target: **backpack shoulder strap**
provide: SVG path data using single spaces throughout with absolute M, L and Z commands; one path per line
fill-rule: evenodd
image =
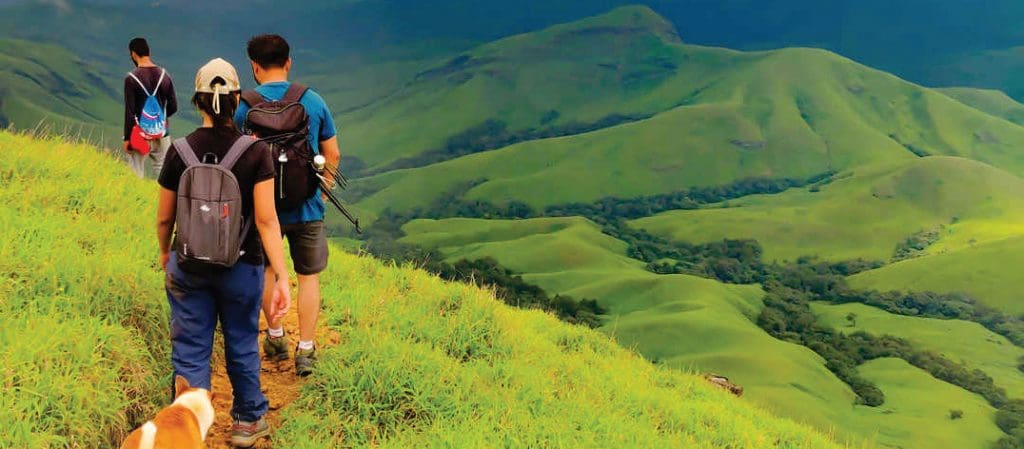
M 302 97 L 308 89 L 308 87 L 302 84 L 293 82 L 289 86 L 282 100 L 282 101 L 290 103 L 298 103 Z
M 200 162 L 194 151 L 187 141 L 186 137 L 182 137 L 175 140 L 173 144 L 179 156 L 180 156 L 187 167 L 200 164 Z
M 163 80 L 164 79 L 166 74 L 166 70 L 162 68 L 161 69 L 161 73 L 159 78 L 155 86 L 154 85 L 153 94 L 151 94 L 155 96 L 158 93 Z
M 141 81 L 133 72 L 128 72 L 128 76 L 135 80 L 142 89 L 147 96 L 151 96 L 153 95 L 149 93 L 149 91 L 144 85 Z M 161 75 L 161 79 L 162 81 L 162 77 Z
M 251 136 L 243 135 L 234 142 L 220 163 L 221 166 L 229 170 L 231 170 L 235 164 L 240 158 L 257 140 Z
M 265 102 L 264 98 L 257 91 L 253 90 L 243 90 L 241 93 L 242 100 L 246 102 L 251 108 L 261 103 Z

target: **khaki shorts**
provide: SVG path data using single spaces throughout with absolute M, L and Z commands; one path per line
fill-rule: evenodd
M 322 220 L 296 224 L 281 225 L 282 233 L 289 243 L 290 253 L 296 273 L 300 275 L 314 275 L 320 273 L 326 268 L 328 260 L 328 247 Z

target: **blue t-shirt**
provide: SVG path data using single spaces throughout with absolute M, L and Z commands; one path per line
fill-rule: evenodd
M 320 154 L 319 142 L 335 137 L 336 131 L 332 116 L 323 98 L 311 89 L 308 89 L 300 100 L 309 117 L 309 133 L 308 138 L 315 154 Z M 319 190 L 300 207 L 294 210 L 277 212 L 281 224 L 295 224 L 323 220 L 325 211 L 325 206 Z M 270 101 L 278 101 L 282 99 L 291 83 L 287 80 L 262 84 L 255 89 L 261 96 Z M 235 122 L 240 129 L 244 127 L 244 123 L 249 106 L 245 101 L 241 101 L 235 115 Z

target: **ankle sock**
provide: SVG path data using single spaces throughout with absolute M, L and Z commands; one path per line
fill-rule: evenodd
M 314 344 L 313 341 L 299 341 L 298 345 L 298 349 L 303 351 L 310 350 L 314 348 Z
M 270 328 L 268 328 L 268 335 L 272 338 L 279 338 L 284 336 L 284 332 L 283 327 L 280 327 L 276 329 Z

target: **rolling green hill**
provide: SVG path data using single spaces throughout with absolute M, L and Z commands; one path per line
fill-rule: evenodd
M 654 366 L 589 329 L 565 325 L 543 312 L 514 310 L 498 303 L 490 292 L 460 284 L 449 284 L 421 271 L 384 265 L 372 259 L 334 251 L 325 286 L 325 323 L 342 336 L 343 344 L 323 350 L 320 373 L 304 386 L 298 405 L 287 409 L 284 425 L 275 435 L 275 446 L 295 448 L 344 447 L 471 447 L 500 441 L 511 447 L 663 447 L 823 448 L 838 447 L 820 434 L 769 414 L 710 386 L 694 375 Z M 166 307 L 151 231 L 155 194 L 150 183 L 134 178 L 124 166 L 88 146 L 71 144 L 56 138 L 40 140 L 0 131 L 0 279 L 0 310 L 7 318 L 0 334 L 0 362 L 16 369 L 0 372 L 5 391 L 0 397 L 0 447 L 108 447 L 153 412 L 164 396 L 167 376 Z
M 886 261 L 892 258 L 898 245 L 914 233 L 935 229 L 937 239 L 926 252 L 947 252 L 1024 233 L 1024 180 L 996 168 L 967 159 L 944 157 L 928 157 L 882 166 L 865 166 L 840 175 L 836 181 L 824 186 L 790 190 L 780 195 L 760 195 L 729 202 L 727 207 L 672 211 L 634 221 L 632 225 L 676 240 L 701 243 L 728 238 L 752 238 L 762 243 L 767 260 L 793 260 L 802 256 L 815 256 L 836 261 L 860 258 Z
M 897 392 L 903 384 L 887 379 L 920 375 L 916 368 L 886 370 L 878 376 L 880 386 L 898 398 L 877 409 L 851 405 L 853 398 L 849 388 L 825 369 L 822 359 L 805 348 L 773 339 L 753 322 L 761 308 L 762 291 L 755 286 L 734 286 L 684 275 L 656 275 L 643 269 L 642 264 L 624 256 L 626 244 L 601 233 L 598 227 L 582 218 L 549 218 L 522 220 L 488 220 L 458 218 L 442 220 L 414 220 L 402 228 L 408 234 L 402 241 L 439 249 L 450 260 L 492 257 L 548 291 L 583 298 L 595 298 L 610 311 L 610 318 L 601 330 L 659 364 L 684 369 L 696 369 L 722 373 L 747 388 L 744 396 L 778 413 L 855 440 L 867 438 L 884 447 L 984 447 L 1000 435 L 991 420 L 992 409 L 978 397 L 950 385 L 931 379 L 905 393 Z M 935 413 L 935 401 L 952 408 L 962 400 L 968 400 L 975 420 L 948 427 L 948 408 Z M 1005 370 L 1006 357 L 995 357 L 1004 379 L 1012 378 L 1015 374 Z M 973 442 L 968 445 L 950 446 L 952 440 Z
M 909 439 L 922 447 L 977 447 L 980 442 L 990 442 L 1000 438 L 1000 431 L 991 423 L 995 411 L 980 398 L 936 379 L 900 359 L 879 359 L 864 364 L 860 370 L 865 377 L 878 384 L 888 397 L 887 404 L 882 412 L 889 426 L 885 429 L 878 429 L 878 440 L 894 440 Z M 963 417 L 955 420 L 949 418 L 953 410 L 961 411 Z M 941 426 L 934 426 L 938 422 L 942 422 Z
M 750 177 L 800 178 L 872 164 L 898 163 L 926 155 L 949 155 L 975 159 L 1017 174 L 1024 173 L 1023 128 L 948 97 L 821 50 L 795 49 L 749 53 L 680 44 L 648 8 L 621 8 L 603 16 L 499 41 L 479 48 L 427 72 L 403 94 L 339 118 L 347 129 L 351 153 L 373 167 L 382 168 L 402 157 L 413 166 L 525 139 L 529 141 L 418 168 L 385 173 L 363 181 L 372 195 L 361 202 L 366 208 L 402 210 L 427 203 L 467 180 L 486 180 L 469 191 L 466 197 L 497 202 L 516 200 L 538 207 L 576 201 L 589 202 L 605 196 L 629 197 L 669 192 L 695 186 L 719 185 Z M 609 116 L 629 118 L 617 126 L 559 137 L 528 140 L 548 134 L 587 128 L 564 125 L 593 122 Z M 634 72 L 648 73 L 642 83 L 633 84 Z M 603 49 L 596 55 L 582 48 Z M 650 60 L 662 61 L 653 69 Z
M 1015 346 L 1005 338 L 975 323 L 958 320 L 944 320 L 894 315 L 863 304 L 830 305 L 814 303 L 811 308 L 823 323 L 848 332 L 862 330 L 875 334 L 886 334 L 905 338 L 920 346 L 945 355 L 953 360 L 963 360 L 969 365 L 983 370 L 994 378 L 997 384 L 1004 387 L 1012 397 L 1024 397 L 1024 378 L 1018 368 L 1024 349 Z M 851 313 L 856 316 L 852 325 L 847 318 Z
M 1001 91 L 997 90 L 959 87 L 935 89 L 967 105 L 995 116 L 1000 117 L 1019 125 L 1024 124 L 1024 106 Z
M 123 115 L 120 87 L 104 82 L 97 69 L 59 46 L 5 39 L 0 41 L 0 127 L 13 126 L 20 129 L 32 129 L 41 124 L 59 132 L 67 132 L 85 137 L 92 136 L 93 141 L 114 142 L 121 139 L 120 121 Z
M 1021 278 L 1018 268 L 1024 264 L 1024 238 L 1019 235 L 1002 240 L 993 241 L 956 250 L 904 261 L 853 276 L 850 283 L 855 287 L 879 289 L 926 290 L 945 292 L 965 292 L 993 307 L 1014 314 L 1024 313 L 1024 303 L 1020 299 L 1017 287 Z

